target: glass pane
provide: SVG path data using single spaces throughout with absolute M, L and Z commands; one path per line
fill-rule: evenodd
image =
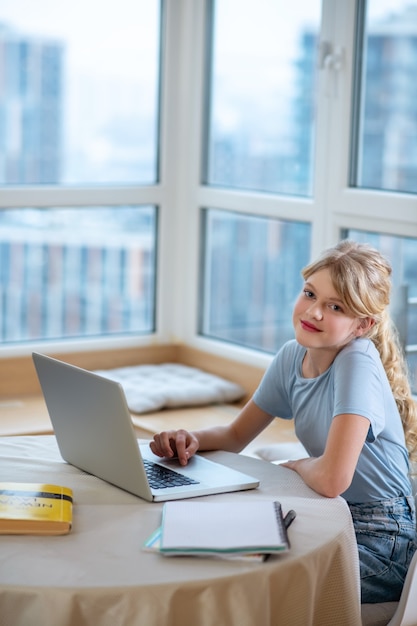
M 32 208 L 0 211 L 0 339 L 2 344 L 33 340 L 109 336 L 113 334 L 150 332 L 154 330 L 156 209 L 152 207 L 128 206 L 124 207 L 64 208 L 42 209 Z
M 321 0 L 277 0 L 273 2 L 269 0 L 221 0 L 214 3 L 210 96 L 208 127 L 208 149 L 205 182 L 215 185 L 306 196 L 312 195 L 316 70 L 316 52 L 320 21 Z
M 292 308 L 302 286 L 301 269 L 309 261 L 310 239 L 310 224 L 298 223 L 232 213 L 227 211 L 205 210 L 206 255 L 204 262 L 205 271 L 202 316 L 202 334 L 218 339 L 273 353 L 287 340 L 293 337 Z
M 0 184 L 36 184 L 155 183 L 157 176 L 157 147 L 159 59 L 159 0 L 119 0 L 115 3 L 95 0 L 0 0 Z
M 393 285 L 391 303 L 391 314 L 399 332 L 402 344 L 405 350 L 410 372 L 410 381 L 412 385 L 413 392 L 417 394 L 417 239 L 362 231 L 352 229 L 345 231 L 343 236 L 353 239 L 359 242 L 367 242 L 382 252 L 389 260 L 393 269 L 392 281 Z
M 357 99 L 361 104 L 357 116 L 359 123 L 357 142 L 356 169 L 353 182 L 355 186 L 403 192 L 417 193 L 417 0 L 368 0 L 365 26 L 361 94 Z

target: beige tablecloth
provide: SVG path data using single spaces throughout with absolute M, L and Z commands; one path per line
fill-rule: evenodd
M 259 489 L 240 493 L 210 496 L 210 499 L 279 499 L 285 512 L 292 507 L 298 514 L 289 531 L 291 551 L 261 563 L 190 557 L 166 557 L 142 551 L 144 540 L 160 525 L 162 505 L 146 502 L 75 468 L 62 461 L 54 436 L 0 437 L 0 480 L 43 482 L 65 484 L 74 490 L 74 525 L 70 535 L 57 537 L 0 536 L 0 623 L 9 626 L 181 626 L 255 626 L 360 626 L 358 559 L 355 538 L 348 508 L 342 498 L 326 499 L 312 492 L 292 470 L 240 455 L 220 452 L 210 453 L 210 457 L 258 477 L 262 481 Z

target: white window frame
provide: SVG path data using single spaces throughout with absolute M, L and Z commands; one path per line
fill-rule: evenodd
M 206 3 L 201 0 L 184 0 L 181 4 L 194 28 L 187 33 L 193 40 L 187 44 L 190 52 L 184 60 L 183 70 L 189 79 L 184 85 L 193 89 L 185 99 L 192 109 L 183 108 L 184 126 L 183 143 L 188 146 L 188 165 L 185 159 L 181 165 L 189 176 L 184 182 L 184 203 L 189 209 L 183 211 L 182 231 L 187 233 L 185 239 L 186 247 L 177 250 L 183 261 L 181 277 L 177 275 L 177 281 L 182 284 L 183 305 L 177 323 L 177 336 L 186 343 L 200 349 L 261 366 L 267 365 L 273 356 L 206 338 L 198 335 L 198 322 L 199 212 L 202 207 L 207 207 L 293 220 L 308 221 L 312 226 L 311 254 L 314 258 L 320 251 L 338 242 L 342 230 L 352 228 L 406 236 L 417 236 L 417 195 L 349 188 L 349 175 L 355 34 L 357 3 L 350 0 L 323 0 L 320 49 L 329 44 L 327 48 L 336 55 L 335 63 L 340 62 L 340 69 L 327 69 L 323 62 L 319 73 L 315 156 L 314 195 L 312 199 L 216 188 L 200 184 L 203 98 L 201 75 L 204 69 L 204 31 Z
M 417 196 L 349 188 L 350 125 L 352 113 L 353 60 L 355 36 L 356 3 L 351 0 L 323 0 L 321 37 L 320 42 L 329 46 L 320 48 L 340 55 L 340 70 L 321 68 L 319 72 L 314 187 L 314 198 L 305 198 L 214 188 L 201 184 L 203 127 L 205 54 L 208 0 L 165 0 L 163 4 L 161 134 L 160 183 L 154 186 L 98 188 L 0 188 L 0 207 L 153 204 L 158 206 L 158 220 L 156 312 L 156 333 L 146 336 L 97 340 L 83 340 L 24 345 L 0 348 L 0 356 L 29 353 L 32 348 L 72 351 L 180 342 L 205 351 L 262 367 L 267 365 L 273 357 L 260 352 L 207 338 L 198 334 L 199 285 L 200 275 L 200 216 L 202 208 L 215 208 L 291 220 L 309 221 L 312 226 L 311 251 L 313 258 L 323 249 L 337 242 L 342 229 L 350 228 L 417 237 Z

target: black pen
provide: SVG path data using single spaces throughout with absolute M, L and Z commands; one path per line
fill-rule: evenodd
M 287 530 L 294 520 L 296 516 L 296 512 L 293 510 L 289 510 L 284 519 L 284 525 Z M 263 562 L 265 562 L 270 558 L 271 554 L 272 553 L 268 553 L 264 555 Z
M 291 524 L 294 520 L 296 516 L 296 512 L 293 510 L 289 510 L 284 519 L 284 524 L 286 529 L 288 529 Z

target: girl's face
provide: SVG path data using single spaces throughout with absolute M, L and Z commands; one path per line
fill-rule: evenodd
M 296 302 L 293 313 L 293 322 L 296 339 L 304 347 L 312 349 L 326 349 L 336 353 L 354 338 L 364 334 L 364 320 L 354 316 L 342 303 L 332 284 L 329 269 L 323 269 L 310 276 L 306 282 L 301 293 Z

